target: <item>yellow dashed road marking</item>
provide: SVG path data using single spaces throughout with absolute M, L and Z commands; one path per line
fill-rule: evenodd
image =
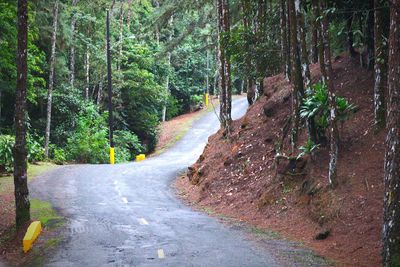
M 164 250 L 162 249 L 158 249 L 158 258 L 161 259 L 165 258 Z
M 149 225 L 149 223 L 145 220 L 147 219 L 141 218 L 139 219 L 138 220 L 139 224 L 144 225 Z

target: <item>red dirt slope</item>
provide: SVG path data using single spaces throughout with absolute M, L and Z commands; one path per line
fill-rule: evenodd
M 375 134 L 373 130 L 373 73 L 359 67 L 358 63 L 347 57 L 339 57 L 334 62 L 335 84 L 338 95 L 346 97 L 350 102 L 356 104 L 359 109 L 349 120 L 339 127 L 341 140 L 338 178 L 340 186 L 333 190 L 327 188 L 327 171 L 329 156 L 326 148 L 319 149 L 313 157 L 308 159 L 301 175 L 288 175 L 281 171 L 285 168 L 285 163 L 275 164 L 276 146 L 282 138 L 282 132 L 290 111 L 290 94 L 291 86 L 279 75 L 265 79 L 265 95 L 249 109 L 245 117 L 233 123 L 231 140 L 224 139 L 221 131 L 209 138 L 209 142 L 198 162 L 189 169 L 188 176 L 179 178 L 176 183 L 184 198 L 197 206 L 211 208 L 217 212 L 249 223 L 253 225 L 277 231 L 289 238 L 303 242 L 318 254 L 333 259 L 340 266 L 379 266 L 381 262 L 381 229 L 383 214 L 383 168 L 385 131 Z M 313 82 L 319 78 L 319 66 L 311 65 Z M 316 235 L 327 230 L 331 232 L 325 240 L 315 240 Z M 302 129 L 300 144 L 304 144 L 306 139 L 306 129 Z M 288 137 L 284 143 L 284 150 L 289 152 Z M 268 118 L 264 113 L 264 106 L 268 106 Z

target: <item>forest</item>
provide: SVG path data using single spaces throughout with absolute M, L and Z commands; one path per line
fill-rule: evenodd
M 0 0 L 0 172 L 7 173 L 14 171 L 16 191 L 17 226 L 28 219 L 23 210 L 29 205 L 23 197 L 27 192 L 26 177 L 26 162 L 52 161 L 58 163 L 109 163 L 109 146 L 115 147 L 116 163 L 131 162 L 137 154 L 153 152 L 157 144 L 160 123 L 203 106 L 205 95 L 216 95 L 219 100 L 219 122 L 228 143 L 232 132 L 232 95 L 245 93 L 250 106 L 256 104 L 265 93 L 265 78 L 281 74 L 291 85 L 290 104 L 285 106 L 290 115 L 282 126 L 280 140 L 275 140 L 275 160 L 288 160 L 296 163 L 321 148 L 330 152 L 327 176 L 329 191 L 339 187 L 337 164 L 342 153 L 341 134 L 343 126 L 360 108 L 351 100 L 336 93 L 333 62 L 345 54 L 362 68 L 374 73 L 374 86 L 371 100 L 374 134 L 385 133 L 385 167 L 381 177 L 385 188 L 382 196 L 384 207 L 382 253 L 384 266 L 398 266 L 400 262 L 400 122 L 400 1 L 396 0 L 178 0 L 67 0 L 18 1 Z M 314 64 L 320 68 L 320 80 L 313 81 L 310 68 Z M 266 105 L 263 110 L 267 118 L 273 116 L 274 107 Z M 107 11 L 110 19 L 110 43 L 107 42 Z M 299 142 L 302 129 L 306 129 L 307 135 L 306 143 Z M 113 126 L 109 129 L 109 118 L 113 118 Z M 111 62 L 106 61 L 110 51 Z M 110 142 L 111 131 L 115 139 Z M 112 80 L 112 94 L 109 86 Z

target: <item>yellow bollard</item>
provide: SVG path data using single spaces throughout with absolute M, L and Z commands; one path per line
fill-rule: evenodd
M 140 154 L 136 156 L 136 160 L 137 162 L 145 160 L 146 157 L 145 154 Z
M 209 103 L 209 95 L 207 92 L 205 95 L 205 106 L 208 107 Z
M 34 242 L 37 238 L 41 232 L 41 222 L 39 221 L 34 221 L 36 222 L 32 222 L 28 228 L 26 233 L 23 239 L 23 250 L 25 253 L 29 251 L 32 247 Z
M 110 147 L 110 163 L 111 165 L 115 164 L 115 151 L 114 147 Z

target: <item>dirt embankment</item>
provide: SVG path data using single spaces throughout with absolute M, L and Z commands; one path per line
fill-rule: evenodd
M 275 159 L 277 146 L 283 142 L 284 151 L 289 152 L 288 138 L 282 140 L 282 129 L 286 127 L 291 105 L 291 85 L 280 75 L 265 79 L 265 95 L 249 109 L 246 115 L 240 120 L 233 122 L 230 140 L 223 138 L 221 131 L 209 138 L 209 142 L 201 157 L 188 171 L 189 177 L 182 177 L 175 182 L 185 198 L 197 206 L 210 208 L 219 213 L 248 222 L 249 224 L 277 231 L 285 236 L 302 242 L 321 255 L 333 259 L 340 266 L 381 266 L 381 229 L 383 213 L 383 167 L 385 131 L 375 134 L 373 128 L 373 73 L 359 67 L 358 63 L 347 57 L 336 58 L 334 65 L 334 78 L 337 94 L 345 97 L 352 103 L 358 106 L 358 111 L 347 121 L 339 126 L 340 134 L 340 149 L 338 177 L 339 186 L 333 190 L 328 188 L 327 172 L 329 157 L 327 148 L 320 148 L 315 154 L 296 166 L 296 175 L 290 175 L 286 170 L 291 167 L 289 162 L 284 160 L 277 164 Z M 318 65 L 312 65 L 311 69 L 313 81 L 318 80 L 320 74 Z M 301 129 L 299 145 L 304 145 L 307 139 L 306 128 Z

